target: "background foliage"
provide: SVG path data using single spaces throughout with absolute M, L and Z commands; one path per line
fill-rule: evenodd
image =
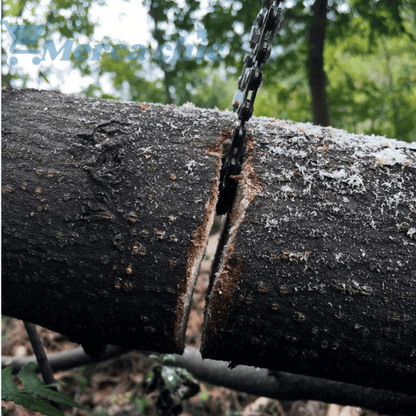
M 276 39 L 272 57 L 264 67 L 264 83 L 256 101 L 255 114 L 304 122 L 314 122 L 312 107 L 316 105 L 311 98 L 311 65 L 309 60 L 311 27 L 317 22 L 313 7 L 321 3 L 326 7 L 323 61 L 326 101 L 331 126 L 358 133 L 383 135 L 409 141 L 416 141 L 416 0 L 305 0 L 301 1 L 282 1 L 286 19 Z M 242 66 L 242 60 L 248 48 L 248 34 L 261 5 L 261 1 L 241 0 L 192 0 L 188 1 L 158 0 L 143 0 L 151 25 L 152 40 L 147 46 L 150 58 L 145 60 L 113 59 L 109 52 L 103 53 L 99 62 L 72 60 L 72 70 L 91 80 L 90 85 L 79 91 L 91 96 L 117 99 L 180 104 L 191 101 L 200 107 L 230 108 L 230 104 Z M 61 44 L 67 39 L 75 39 L 76 45 L 93 38 L 96 26 L 91 12 L 92 3 L 104 4 L 106 0 L 7 0 L 2 2 L 2 17 L 13 23 L 29 23 L 46 24 L 46 30 L 39 42 L 52 38 Z M 26 71 L 7 65 L 8 51 L 2 47 L 2 86 L 26 86 L 30 78 Z M 206 46 L 204 58 L 198 59 L 187 57 L 184 42 L 201 27 L 205 30 L 204 39 L 194 40 L 195 48 L 203 42 Z M 164 61 L 155 52 L 157 45 L 174 44 L 182 59 Z M 41 88 L 49 88 L 47 82 L 54 69 L 52 61 L 48 67 L 40 67 L 37 75 Z M 207 59 L 209 47 L 218 52 L 216 60 Z M 8 36 L 3 26 L 3 36 Z M 112 39 L 103 39 L 111 44 Z M 215 49 L 219 44 L 221 51 Z

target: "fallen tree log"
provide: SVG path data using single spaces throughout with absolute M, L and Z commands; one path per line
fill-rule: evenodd
M 202 119 L 194 108 L 127 103 L 70 96 L 51 91 L 23 90 L 2 90 L 3 140 L 2 170 L 3 228 L 3 313 L 53 329 L 84 345 L 109 343 L 143 349 L 151 349 L 166 352 L 179 352 L 183 350 L 187 316 L 199 266 L 202 260 L 215 212 L 221 151 L 221 125 L 229 127 L 229 116 L 223 119 L 216 111 L 207 112 Z
M 228 112 L 109 101 L 62 95 L 56 92 L 3 90 L 3 185 L 3 313 L 53 329 L 80 343 L 98 342 L 163 352 L 183 352 L 186 322 L 197 275 L 215 213 L 221 155 L 236 116 Z M 415 146 L 387 139 L 350 135 L 337 130 L 253 117 L 244 170 L 237 178 L 238 189 L 209 288 L 201 354 L 205 357 L 416 394 L 416 247 Z

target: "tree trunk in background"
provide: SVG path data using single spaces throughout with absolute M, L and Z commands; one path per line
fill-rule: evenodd
M 161 69 L 163 73 L 163 80 L 165 93 L 166 97 L 166 102 L 171 105 L 174 101 L 172 96 L 171 89 L 173 85 L 171 82 L 171 72 L 168 66 L 163 57 L 156 56 L 156 63 Z M 149 15 L 152 19 L 154 24 L 154 28 L 152 31 L 153 36 L 157 43 L 158 47 L 162 47 L 166 41 L 162 31 L 159 27 L 160 22 L 161 22 L 157 12 L 154 6 L 154 1 L 151 1 L 149 7 Z
M 312 6 L 312 12 L 310 28 L 308 67 L 309 81 L 312 100 L 312 108 L 314 124 L 324 126 L 329 126 L 330 124 L 328 101 L 325 88 L 326 86 L 326 75 L 324 71 L 324 47 L 327 17 L 328 0 L 316 0 Z
M 183 107 L 130 103 L 63 95 L 56 92 L 2 90 L 2 95 L 3 313 L 59 331 L 77 342 L 96 341 L 161 352 L 182 351 L 193 289 L 215 213 L 222 148 L 237 117 L 234 113 Z M 205 357 L 404 392 L 416 396 L 416 144 L 346 133 L 340 130 L 254 117 L 248 125 L 247 153 L 241 175 L 236 176 L 237 195 L 216 259 L 208 293 L 202 349 Z

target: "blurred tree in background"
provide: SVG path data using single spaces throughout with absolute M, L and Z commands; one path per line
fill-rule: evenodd
M 337 127 L 354 133 L 377 134 L 409 141 L 416 140 L 416 0 L 306 0 L 302 1 L 282 1 L 285 19 L 275 41 L 275 47 L 271 58 L 264 67 L 264 83 L 256 99 L 255 114 Z M 194 0 L 177 2 L 172 0 L 143 0 L 151 25 L 152 40 L 146 47 L 146 59 L 132 59 L 128 51 L 119 50 L 117 60 L 109 51 L 102 53 L 99 62 L 72 59 L 72 66 L 91 79 L 91 84 L 80 92 L 98 97 L 178 104 L 191 101 L 200 107 L 229 108 L 242 67 L 243 58 L 248 49 L 248 39 L 251 27 L 261 5 L 261 1 L 243 0 Z M 95 26 L 91 17 L 91 1 L 71 0 L 50 0 L 39 15 L 40 0 L 7 0 L 2 2 L 2 16 L 12 23 L 29 23 L 46 24 L 47 31 L 42 38 L 58 34 L 60 40 L 73 39 L 78 43 L 92 38 Z M 28 75 L 5 64 L 6 51 L 2 48 L 3 85 L 27 85 Z M 53 69 L 52 62 L 49 69 L 39 71 L 39 76 L 46 80 Z M 104 93 L 103 84 L 111 82 L 111 93 Z M 101 42 L 114 46 L 111 39 L 105 39 Z M 189 37 L 196 34 L 198 38 L 188 42 Z M 27 14 L 34 17 L 23 19 Z

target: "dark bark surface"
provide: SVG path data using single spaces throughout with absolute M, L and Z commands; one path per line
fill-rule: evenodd
M 183 349 L 185 327 L 192 292 L 214 214 L 220 158 L 220 128 L 230 125 L 229 116 L 207 111 L 201 117 L 201 111 L 188 107 L 177 108 L 168 106 L 125 103 L 64 95 L 56 92 L 2 90 L 2 116 L 3 290 L 3 313 L 36 323 L 67 335 L 70 339 L 87 345 L 104 342 L 144 349 L 179 352 Z
M 354 136 L 338 130 L 255 119 L 249 123 L 254 135 L 242 173 L 239 179 L 239 195 L 230 218 L 223 254 L 213 278 L 206 317 L 202 353 L 204 357 L 224 360 L 377 387 L 416 394 L 416 146 L 380 138 Z

